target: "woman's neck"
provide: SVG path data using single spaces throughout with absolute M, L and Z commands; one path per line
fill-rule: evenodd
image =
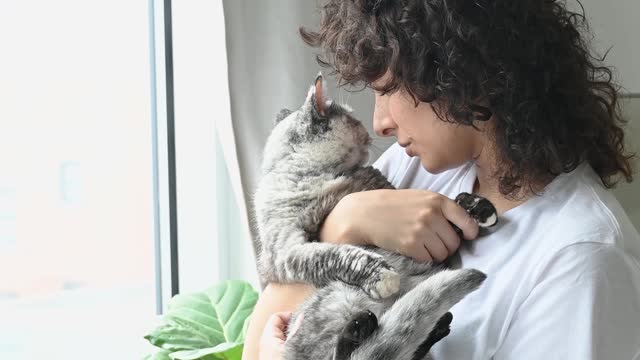
M 499 183 L 493 177 L 482 176 L 479 171 L 474 184 L 473 191 L 474 194 L 484 197 L 492 203 L 496 209 L 498 215 L 501 215 L 507 211 L 514 208 L 528 200 L 530 196 L 515 200 L 506 198 L 499 190 Z
M 515 194 L 514 198 L 508 198 L 500 192 L 500 186 L 499 178 L 495 176 L 495 171 L 486 168 L 476 163 L 476 172 L 477 176 L 473 188 L 473 193 L 488 199 L 496 208 L 498 215 L 500 215 L 524 203 L 535 195 L 529 191 L 528 187 L 521 189 L 521 192 Z M 551 177 L 542 181 L 538 185 L 534 186 L 534 191 L 541 191 L 554 179 Z
M 487 199 L 495 206 L 499 216 L 500 215 L 524 203 L 535 195 L 530 191 L 530 187 L 526 186 L 521 189 L 510 199 L 500 192 L 500 177 L 495 175 L 498 173 L 500 157 L 497 154 L 497 150 L 495 144 L 488 135 L 491 131 L 492 121 L 480 124 L 481 131 L 478 134 L 473 160 L 475 164 L 476 174 L 476 178 L 472 192 Z M 553 177 L 541 181 L 531 187 L 536 191 L 542 191 L 546 185 L 552 181 Z

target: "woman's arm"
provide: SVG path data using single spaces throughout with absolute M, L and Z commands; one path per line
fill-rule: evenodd
M 401 190 L 375 190 L 352 193 L 341 199 L 326 219 L 320 231 L 320 241 L 340 244 L 371 245 L 408 256 L 420 261 L 432 261 L 441 262 L 457 251 L 461 240 L 450 224 L 455 224 L 463 231 L 465 239 L 475 239 L 478 233 L 478 224 L 456 202 L 441 194 L 425 190 L 403 189 Z

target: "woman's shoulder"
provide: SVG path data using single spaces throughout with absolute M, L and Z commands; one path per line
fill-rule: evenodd
M 604 186 L 591 166 L 585 163 L 572 172 L 561 176 L 551 184 L 548 193 L 543 194 L 544 200 L 538 211 L 551 211 L 554 216 L 554 224 L 549 224 L 548 235 L 553 238 L 557 248 L 583 243 L 587 243 L 609 245 L 619 249 L 635 258 L 640 260 L 640 235 L 622 207 L 612 192 Z

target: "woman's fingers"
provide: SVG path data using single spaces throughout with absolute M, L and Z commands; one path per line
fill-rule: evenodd
M 444 217 L 460 228 L 463 232 L 465 239 L 469 240 L 474 239 L 477 237 L 479 229 L 478 225 L 474 219 L 468 215 L 466 211 L 454 201 L 444 196 L 443 197 L 443 201 L 441 207 L 442 213 Z
M 449 254 L 449 250 L 445 245 L 444 241 L 438 234 L 434 232 L 434 235 L 431 242 L 425 246 L 427 246 L 432 257 L 434 262 L 442 262 L 448 258 Z
M 414 255 L 418 255 L 420 257 L 412 256 L 417 260 L 423 262 L 428 262 L 433 261 L 433 258 L 426 244 L 422 244 L 423 250 L 422 249 L 418 249 L 415 253 Z
M 433 223 L 433 229 L 443 244 L 446 249 L 446 257 L 447 257 L 455 253 L 459 247 L 461 239 L 444 216 Z M 442 261 L 445 259 L 441 259 L 438 261 Z
M 436 232 L 434 232 L 432 227 L 426 227 L 419 238 L 412 240 L 416 243 L 412 247 L 411 253 L 407 255 L 419 261 L 424 262 L 432 261 L 439 262 L 444 261 L 448 256 L 448 250 Z
M 285 332 L 292 314 L 289 312 L 279 312 L 281 313 L 276 313 L 270 316 L 265 327 L 265 331 L 264 333 L 265 337 L 275 338 L 283 342 L 286 340 L 286 336 Z

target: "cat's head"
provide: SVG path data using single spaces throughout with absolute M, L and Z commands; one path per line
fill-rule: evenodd
M 277 115 L 275 126 L 267 141 L 263 159 L 263 172 L 268 172 L 280 163 L 286 166 L 291 162 L 298 169 L 307 166 L 319 171 L 336 172 L 344 172 L 365 164 L 369 157 L 369 147 L 371 139 L 365 127 L 351 115 L 351 110 L 348 106 L 339 104 L 327 98 L 325 81 L 319 74 L 314 83 L 311 87 L 304 103 L 299 109 L 294 111 L 284 109 Z

